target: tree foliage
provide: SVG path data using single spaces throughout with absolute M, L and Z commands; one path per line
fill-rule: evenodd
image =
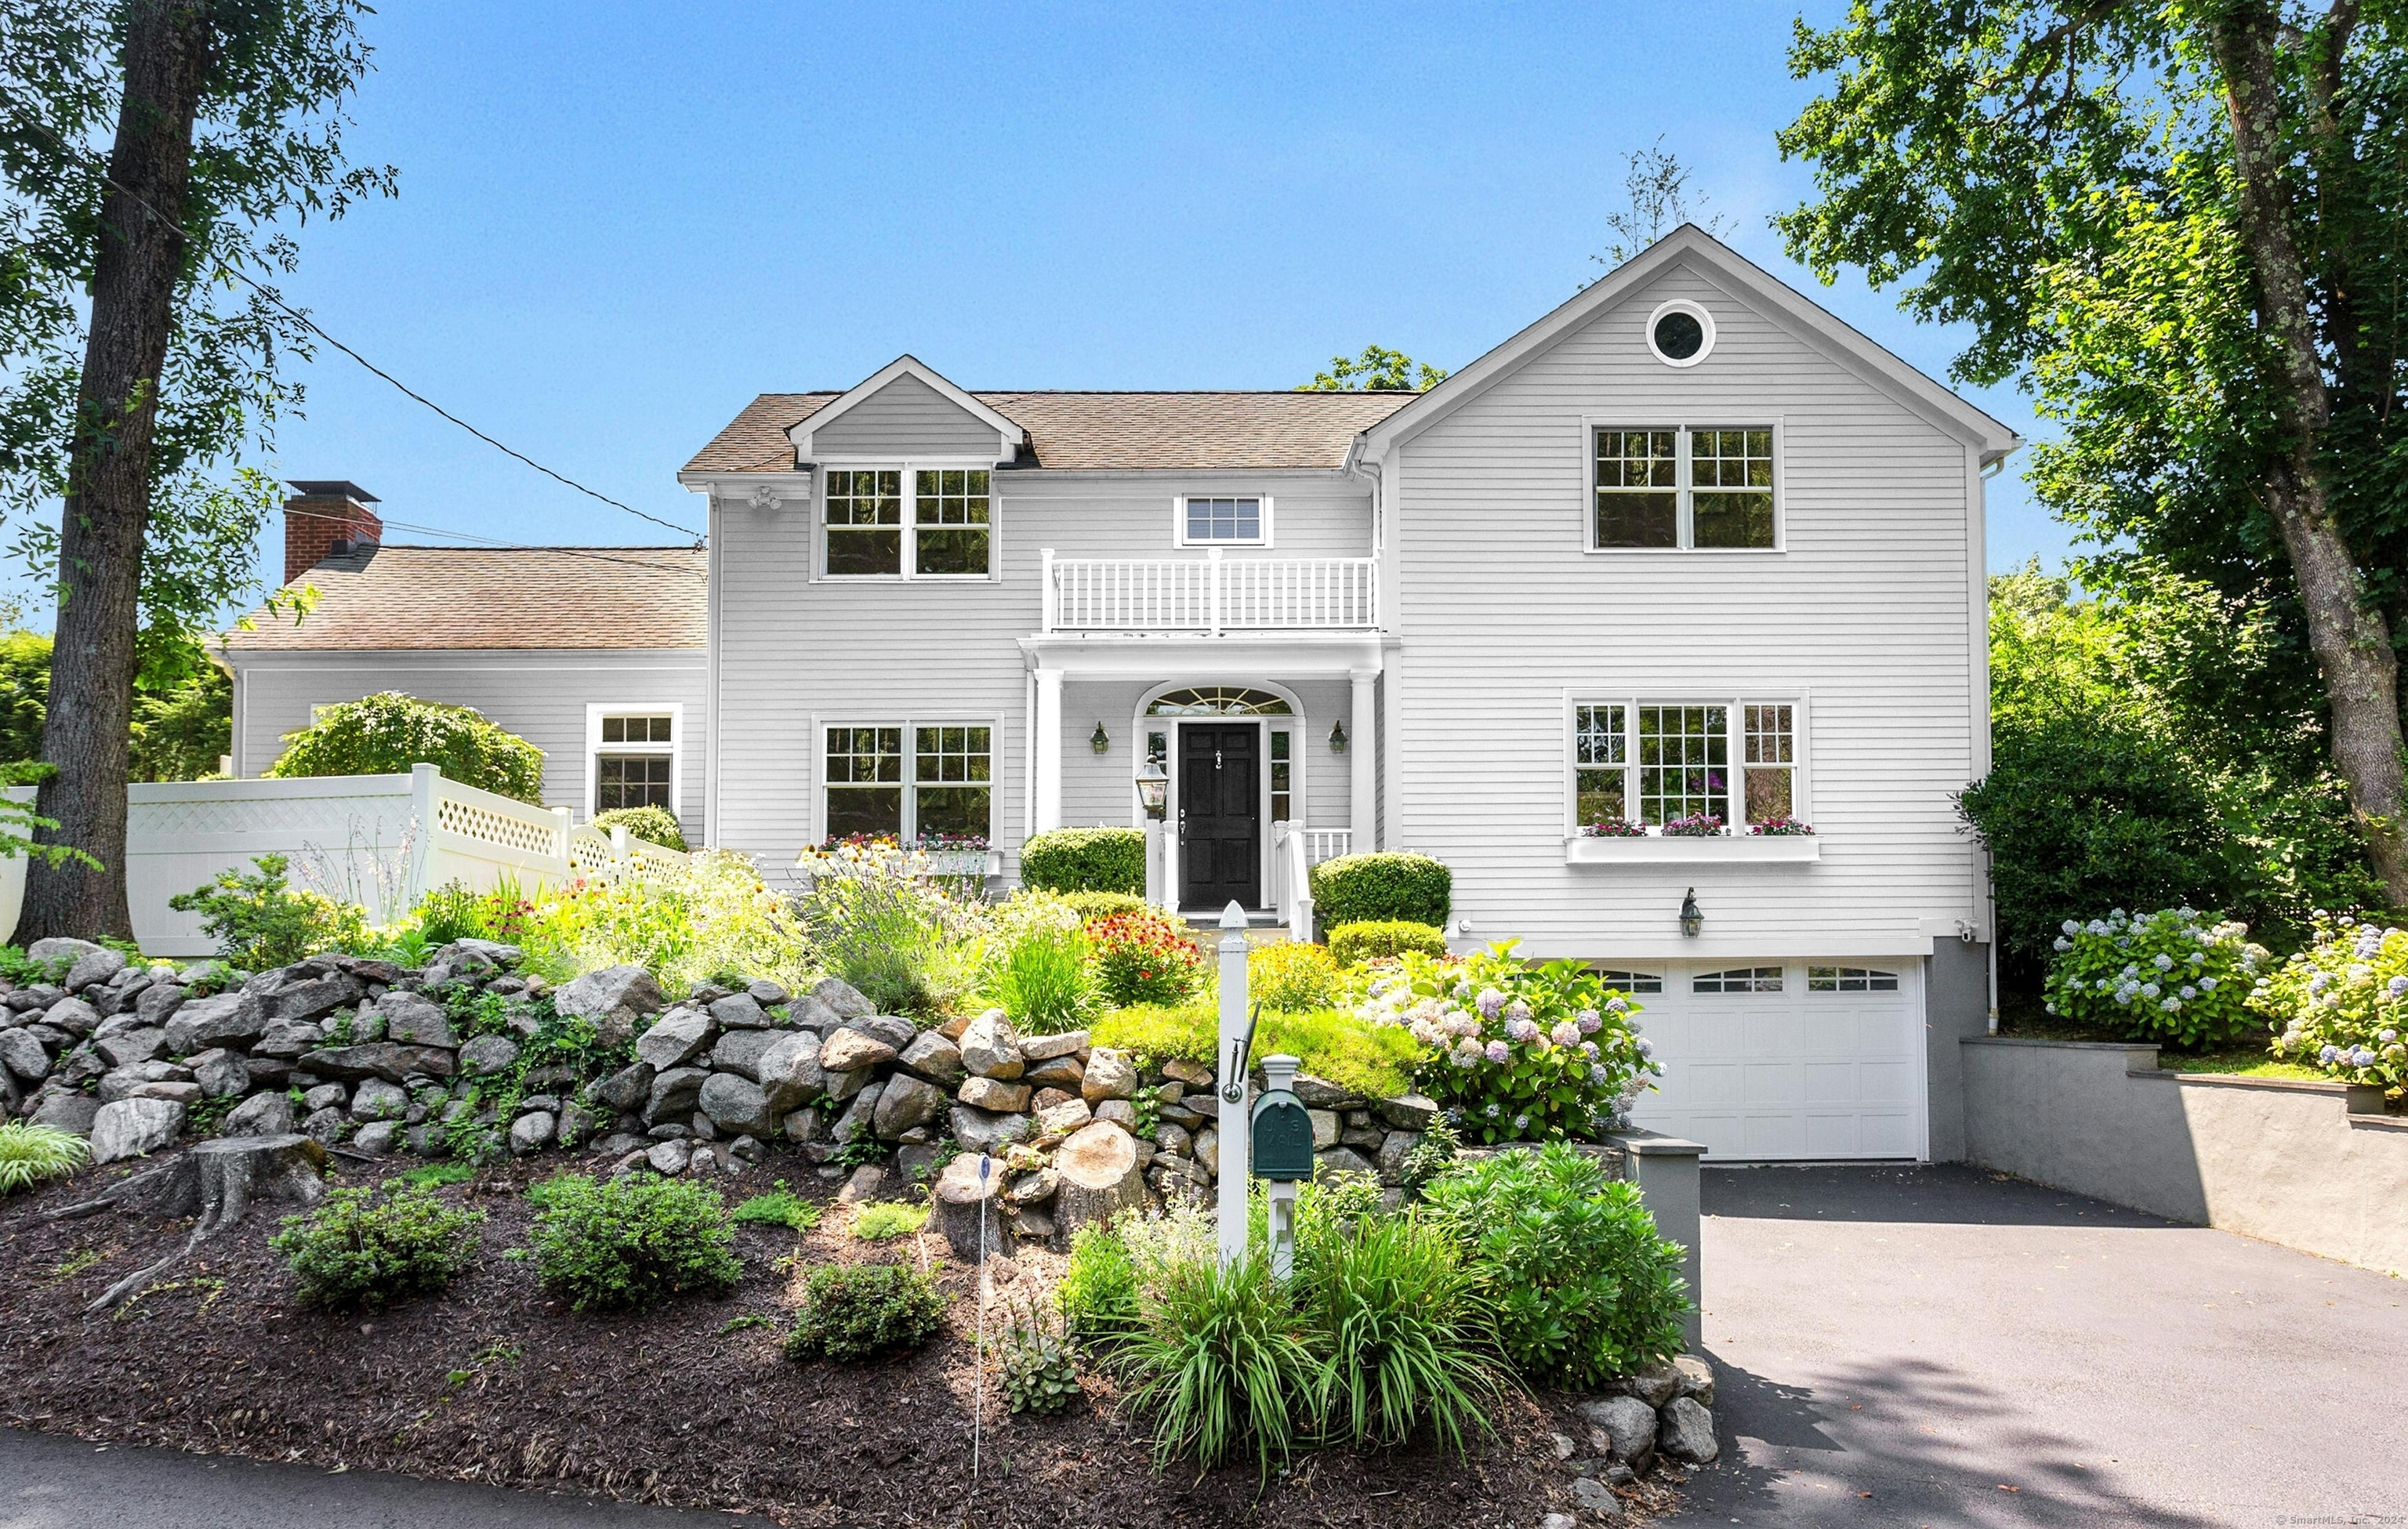
M 1608 240 L 1603 251 L 1589 258 L 1606 273 L 1628 262 L 1674 228 L 1694 222 L 1707 234 L 1719 236 L 1730 226 L 1723 215 L 1705 211 L 1711 197 L 1690 186 L 1693 172 L 1665 149 L 1661 135 L 1651 146 L 1623 154 L 1625 205 L 1604 216 Z M 1582 290 L 1601 279 L 1603 272 L 1580 283 Z
M 2017 990 L 2036 991 L 2062 921 L 2186 905 L 2234 911 L 2277 946 L 2296 942 L 2316 906 L 2358 906 L 2380 895 L 2358 851 L 2343 791 L 2324 760 L 2319 708 L 2273 619 L 2200 582 L 2162 575 L 2111 596 L 2077 597 L 2065 579 L 2042 575 L 2036 565 L 1991 579 L 1992 770 L 1960 797 L 1961 811 L 1991 852 L 2003 979 Z
M 2097 587 L 2175 573 L 2256 612 L 2303 671 L 2313 657 L 2329 715 L 2325 741 L 2352 795 L 2368 851 L 2395 900 L 2408 900 L 2408 861 L 2402 858 L 2397 637 L 2408 611 L 2408 440 L 2398 360 L 2408 333 L 2408 11 L 2357 0 L 2184 0 L 2158 6 L 2083 5 L 2047 0 L 1857 0 L 1829 30 L 1799 26 L 1791 64 L 1828 87 L 1779 137 L 1784 153 L 1813 161 L 1821 198 L 1775 220 L 1792 251 L 1827 281 L 1856 265 L 1919 319 L 1967 325 L 1971 338 L 1953 372 L 1971 383 L 2021 379 L 2063 436 L 2032 450 L 2031 480 L 2042 501 L 2101 546 L 2085 576 Z
M 540 804 L 543 771 L 542 750 L 469 707 L 427 701 L 393 691 L 322 708 L 309 726 L 286 736 L 284 750 L 265 773 L 272 778 L 292 778 L 405 773 L 417 763 L 433 763 L 448 779 L 531 804 Z
M 1417 363 L 1403 352 L 1369 344 L 1358 357 L 1332 356 L 1329 370 L 1317 373 L 1311 382 L 1299 385 L 1296 391 L 1376 391 L 1418 392 L 1434 387 L 1449 375 L 1446 370 Z

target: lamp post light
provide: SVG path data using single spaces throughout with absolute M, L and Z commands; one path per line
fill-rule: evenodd
M 1167 817 L 1167 792 L 1168 778 L 1161 764 L 1149 758 L 1135 778 L 1135 785 L 1141 808 L 1149 819 L 1159 822 Z
M 1341 722 L 1334 723 L 1328 737 L 1328 745 L 1333 753 L 1344 753 L 1348 745 L 1348 736 Z
M 1680 927 L 1684 937 L 1697 937 L 1700 933 L 1703 920 L 1703 916 L 1695 897 L 1695 890 L 1693 886 L 1685 893 L 1679 915 Z
M 1091 747 L 1094 752 L 1100 754 L 1108 753 L 1111 746 L 1110 736 L 1103 722 L 1099 719 L 1090 738 Z

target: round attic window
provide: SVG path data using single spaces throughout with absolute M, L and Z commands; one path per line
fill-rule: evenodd
M 1716 334 L 1711 314 L 1700 306 L 1684 299 L 1664 303 L 1650 316 L 1646 332 L 1649 348 L 1658 360 L 1674 367 L 1687 367 L 1701 362 L 1712 350 Z

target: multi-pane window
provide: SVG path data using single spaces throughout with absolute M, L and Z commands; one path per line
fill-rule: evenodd
M 1809 992 L 1896 992 L 1899 986 L 1897 973 L 1885 970 L 1845 966 L 1809 966 Z
M 901 836 L 903 830 L 903 728 L 896 727 L 841 726 L 826 730 L 826 831 L 831 838 L 861 834 Z
M 1638 708 L 1639 802 L 1641 822 L 1657 825 L 1707 813 L 1727 822 L 1727 709 L 1718 706 L 1642 706 Z
M 1182 541 L 1198 544 L 1222 543 L 1248 544 L 1266 541 L 1266 502 L 1258 497 L 1221 497 L 1189 496 L 1183 500 Z
M 1679 545 L 1678 453 L 1675 430 L 1630 431 L 1606 429 L 1596 431 L 1596 501 L 1593 534 L 1596 547 L 1670 548 Z
M 600 717 L 595 761 L 595 813 L 647 806 L 673 811 L 674 722 L 672 714 L 612 714 Z
M 1580 706 L 1575 708 L 1575 818 L 1580 824 L 1588 825 L 1627 820 L 1627 739 L 1626 736 L 1626 708 L 1618 705 L 1603 706 Z
M 991 566 L 992 503 L 990 472 L 982 468 L 910 469 L 910 494 L 904 493 L 907 470 L 830 468 L 825 475 L 824 507 L 825 542 L 824 571 L 829 576 L 988 577 Z
M 829 837 L 867 835 L 910 839 L 986 837 L 991 832 L 992 778 L 992 729 L 986 725 L 944 723 L 908 726 L 838 725 L 825 729 L 825 831 Z
M 914 572 L 922 576 L 986 576 L 990 568 L 990 473 L 982 469 L 940 469 L 915 472 Z
M 1800 709 L 1795 702 L 1740 700 L 1724 703 L 1579 702 L 1571 707 L 1570 781 L 1572 826 L 1583 834 L 1626 833 L 1709 817 L 1741 834 L 1753 825 L 1802 816 Z
M 1770 549 L 1776 546 L 1773 431 L 1768 426 L 1719 426 L 1662 429 L 1601 428 L 1594 431 L 1595 470 L 1591 546 L 1598 550 L 1641 548 Z
M 1792 816 L 1794 809 L 1793 776 L 1796 763 L 1792 706 L 1784 704 L 1752 704 L 1742 707 L 1744 732 L 1744 801 L 1746 821 L 1752 823 Z
M 1776 965 L 1745 967 L 1697 974 L 1692 980 L 1693 993 L 1702 994 L 1718 993 L 1777 993 L 1783 991 L 1783 968 Z
M 903 510 L 900 470 L 881 469 L 832 469 L 826 474 L 825 505 L 826 545 L 825 572 L 832 576 L 893 575 L 901 572 Z
M 1275 822 L 1293 822 L 1291 786 L 1293 763 L 1291 753 L 1293 734 L 1284 730 L 1276 730 L 1269 734 L 1270 764 L 1271 818 Z
M 1663 977 L 1659 974 L 1616 969 L 1601 969 L 1597 974 L 1605 986 L 1631 995 L 1655 994 L 1663 993 Z

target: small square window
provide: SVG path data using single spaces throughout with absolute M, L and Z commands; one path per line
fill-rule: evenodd
M 671 789 L 672 760 L 666 754 L 649 754 L 629 756 L 603 754 L 596 759 L 596 811 L 608 811 L 638 807 L 654 807 L 673 810 Z
M 826 551 L 824 571 L 831 576 L 898 575 L 902 570 L 903 522 L 902 472 L 892 469 L 830 469 L 825 476 L 824 510 Z

